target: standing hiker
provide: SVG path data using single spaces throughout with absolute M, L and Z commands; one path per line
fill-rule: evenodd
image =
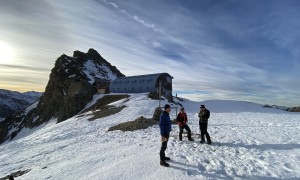
M 184 129 L 186 129 L 188 133 L 188 140 L 190 141 L 194 141 L 194 140 L 191 136 L 191 131 L 188 125 L 187 124 L 188 120 L 187 115 L 185 112 L 184 108 L 182 107 L 177 117 L 177 119 L 179 127 L 179 141 L 182 141 L 182 134 Z
M 159 128 L 160 126 L 161 141 L 162 143 L 160 153 L 160 165 L 163 166 L 167 167 L 170 165 L 164 161 L 169 160 L 170 160 L 170 158 L 165 156 L 165 150 L 167 149 L 167 145 L 169 137 L 169 135 L 171 131 L 171 122 L 169 114 L 171 110 L 169 103 L 164 106 L 165 111 L 161 114 L 160 119 Z
M 210 111 L 207 109 L 206 109 L 204 105 L 201 105 L 200 107 L 200 111 L 198 115 L 199 119 L 199 123 L 201 134 L 201 139 L 200 143 L 203 144 L 205 142 L 205 138 L 204 135 L 205 135 L 207 140 L 207 144 L 211 144 L 211 139 L 209 133 L 207 131 L 208 124 L 208 120 L 210 116 Z

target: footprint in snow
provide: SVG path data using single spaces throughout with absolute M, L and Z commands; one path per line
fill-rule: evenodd
M 208 164 L 210 164 L 210 161 L 207 159 L 205 159 L 204 162 Z
M 201 171 L 206 171 L 206 169 L 203 165 L 199 163 L 198 166 L 198 170 Z
M 195 176 L 199 173 L 197 171 L 193 170 L 187 170 L 187 175 L 191 176 Z

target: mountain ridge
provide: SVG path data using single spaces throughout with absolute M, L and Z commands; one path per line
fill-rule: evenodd
M 5 118 L 14 114 L 18 112 L 23 111 L 29 106 L 37 100 L 43 93 L 40 92 L 30 91 L 22 93 L 20 92 L 10 90 L 0 89 L 0 118 L 4 119 Z
M 97 88 L 93 85 L 96 78 L 106 80 L 112 80 L 118 77 L 124 77 L 125 75 L 120 72 L 115 66 L 113 66 L 106 60 L 95 50 L 91 48 L 87 53 L 81 52 L 77 50 L 73 52 L 73 56 L 68 56 L 64 54 L 57 58 L 49 76 L 49 80 L 43 94 L 40 98 L 35 107 L 22 113 L 7 118 L 1 122 L 0 144 L 8 139 L 12 139 L 24 128 L 31 128 L 36 127 L 53 119 L 57 119 L 58 123 L 63 121 L 73 116 L 82 110 L 88 102 L 92 99 L 93 95 L 97 93 Z

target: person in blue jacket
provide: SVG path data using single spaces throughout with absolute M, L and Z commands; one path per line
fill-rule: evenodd
M 159 128 L 160 126 L 161 141 L 162 143 L 160 153 L 160 165 L 163 166 L 167 167 L 170 165 L 164 161 L 169 160 L 170 160 L 170 158 L 165 156 L 165 150 L 167 149 L 167 145 L 169 137 L 171 130 L 171 122 L 169 114 L 171 110 L 171 108 L 169 104 L 166 104 L 164 107 L 165 111 L 161 114 L 160 119 Z

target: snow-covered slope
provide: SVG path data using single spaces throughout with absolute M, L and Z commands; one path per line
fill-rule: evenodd
M 187 100 L 186 102 L 183 102 L 175 98 L 175 102 L 179 102 L 180 103 L 185 107 L 187 111 L 191 112 L 195 112 L 200 110 L 199 108 L 201 104 L 204 104 L 210 111 L 218 113 L 221 113 L 226 112 L 224 113 L 233 112 L 252 112 L 273 113 L 285 113 L 283 110 L 279 109 L 268 108 L 264 108 L 263 105 L 250 102 L 239 101 L 225 100 L 211 100 L 200 102 L 195 102 Z
M 21 93 L 19 92 L 1 89 L 0 90 L 0 119 L 3 118 L 4 118 L 17 112 L 25 110 L 26 106 L 27 107 L 37 100 L 42 94 L 42 93 L 30 91 L 30 92 Z
M 300 115 L 283 111 L 263 108 L 251 103 L 229 101 L 181 102 L 185 107 L 188 113 L 189 123 L 191 129 L 194 134 L 195 142 L 188 142 L 185 136 L 182 143 L 177 140 L 178 128 L 175 124 L 168 144 L 167 154 L 171 159 L 169 168 L 160 167 L 159 162 L 160 137 L 158 124 L 147 129 L 130 132 L 113 131 L 108 133 L 107 128 L 120 123 L 133 120 L 140 116 L 151 117 L 155 107 L 159 104 L 157 100 L 149 100 L 146 94 L 131 94 L 129 99 L 115 102 L 110 105 L 117 106 L 127 106 L 120 113 L 92 121 L 88 121 L 92 112 L 87 112 L 69 119 L 59 124 L 51 123 L 25 136 L 20 133 L 15 140 L 6 143 L 0 146 L 0 178 L 17 171 L 30 169 L 31 171 L 15 179 L 116 179 L 220 179 L 300 179 L 300 173 Z M 198 109 L 200 104 L 204 104 L 212 111 L 208 129 L 213 141 L 213 146 L 199 144 L 198 129 Z M 100 99 L 103 95 L 96 95 L 88 106 Z M 175 116 L 173 108 L 170 115 Z

